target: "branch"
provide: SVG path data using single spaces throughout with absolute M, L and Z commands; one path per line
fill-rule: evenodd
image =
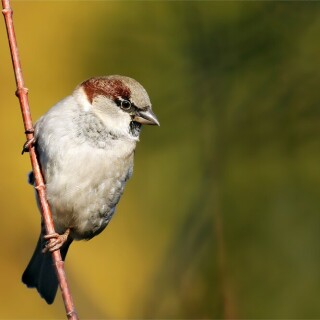
M 36 154 L 34 146 L 32 142 L 34 138 L 34 132 L 28 99 L 28 89 L 24 86 L 24 82 L 20 63 L 12 16 L 13 12 L 10 6 L 10 0 L 2 0 L 3 13 L 7 30 L 8 38 L 14 70 L 17 89 L 16 94 L 19 100 L 22 114 L 28 149 L 30 156 L 33 171 L 35 179 L 35 185 L 39 198 L 41 208 L 41 212 L 45 226 L 46 234 L 51 234 L 55 233 L 53 221 L 49 205 L 46 199 L 46 189 L 44 181 Z M 64 268 L 64 264 L 59 250 L 52 252 L 52 257 L 64 303 L 68 319 L 77 320 L 78 318 L 74 306 L 71 294 L 68 285 Z

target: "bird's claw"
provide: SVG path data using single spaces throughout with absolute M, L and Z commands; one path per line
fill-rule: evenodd
M 70 229 L 66 229 L 68 230 L 63 234 L 61 235 L 57 233 L 54 233 L 46 235 L 44 237 L 45 240 L 48 240 L 43 250 L 42 249 L 42 253 L 53 252 L 59 250 L 67 240 L 70 232 Z
M 28 140 L 24 143 L 21 154 L 25 154 L 24 153 L 29 151 L 30 146 L 33 146 L 35 142 L 35 138 L 32 138 Z

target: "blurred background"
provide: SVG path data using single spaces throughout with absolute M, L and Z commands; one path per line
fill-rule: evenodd
M 136 154 L 134 176 L 127 186 L 112 222 L 102 234 L 90 241 L 74 243 L 67 257 L 66 269 L 77 310 L 82 319 L 133 318 L 189 319 L 320 318 L 320 214 L 320 89 L 319 2 L 271 2 L 61 1 L 14 1 L 12 5 L 20 54 L 34 121 L 38 119 L 48 108 L 70 93 L 78 83 L 92 76 L 114 74 L 131 76 L 143 84 L 148 91 L 161 124 L 160 128 L 144 128 Z M 1 158 L 2 178 L 1 187 L 0 318 L 13 319 L 43 319 L 64 318 L 64 309 L 59 292 L 54 304 L 48 307 L 35 290 L 27 289 L 19 279 L 31 256 L 38 237 L 40 222 L 32 189 L 26 182 L 30 164 L 28 154 L 21 156 L 20 152 L 25 139 L 18 102 L 14 94 L 15 86 L 4 24 L 0 28 L 0 83 L 3 154 Z

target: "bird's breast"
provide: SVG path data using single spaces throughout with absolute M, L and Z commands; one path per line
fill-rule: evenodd
M 86 148 L 79 148 L 75 151 L 70 150 L 63 155 L 63 161 L 48 165 L 46 182 L 47 184 L 47 196 L 51 207 L 56 228 L 58 232 L 63 232 L 66 228 L 71 228 L 73 238 L 78 239 L 90 238 L 101 232 L 105 228 L 112 216 L 123 192 L 126 182 L 132 173 L 133 165 L 133 153 L 125 157 L 120 157 L 112 156 L 112 153 L 99 149 L 81 150 Z

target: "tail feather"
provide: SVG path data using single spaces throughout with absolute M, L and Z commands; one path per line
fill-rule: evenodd
M 51 253 L 42 254 L 43 244 L 43 240 L 40 234 L 38 242 L 32 257 L 27 267 L 22 276 L 22 281 L 27 287 L 32 288 L 36 288 L 40 295 L 48 304 L 52 304 L 55 298 L 58 286 L 58 281 L 53 264 L 52 256 Z M 61 252 L 62 260 L 64 261 L 68 250 L 71 243 L 72 243 L 72 239 L 69 239 L 63 246 L 60 251 Z

